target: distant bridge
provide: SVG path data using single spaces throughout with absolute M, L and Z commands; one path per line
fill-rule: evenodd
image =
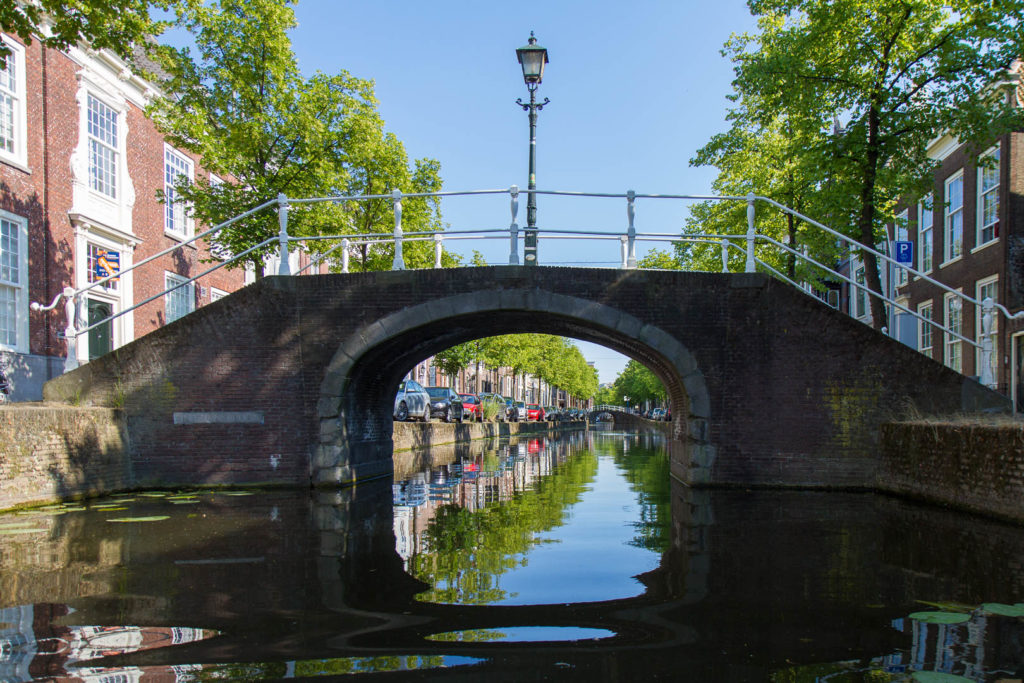
M 263 482 L 334 484 L 391 473 L 392 400 L 397 383 L 418 361 L 453 345 L 484 336 L 524 332 L 562 335 L 605 345 L 645 364 L 664 382 L 674 409 L 672 474 L 685 483 L 706 483 L 870 486 L 880 423 L 897 417 L 907 405 L 925 413 L 1008 407 L 1006 398 L 844 315 L 789 285 L 757 273 L 740 274 L 502 266 L 291 277 L 268 277 L 46 384 L 46 399 L 124 406 L 138 483 Z

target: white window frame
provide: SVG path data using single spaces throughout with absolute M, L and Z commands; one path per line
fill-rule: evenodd
M 866 288 L 858 286 L 853 286 L 851 301 L 853 309 L 853 317 L 861 319 L 868 315 L 869 309 L 869 303 Z M 866 285 L 866 269 L 864 265 L 857 264 L 854 270 L 854 282 L 858 285 Z
M 933 357 L 934 341 L 934 326 L 920 319 L 918 321 L 918 351 L 930 357 Z M 934 320 L 934 302 L 930 299 L 918 305 L 917 309 L 918 315 L 929 320 Z
M 121 144 L 123 137 L 121 130 L 123 123 L 121 114 L 118 108 L 95 93 L 90 91 L 86 95 L 85 132 L 88 142 L 87 177 L 88 187 L 91 193 L 113 202 L 119 201 L 120 195 L 121 170 L 123 155 Z M 96 103 L 107 110 L 112 114 L 114 129 L 114 143 L 112 146 L 109 141 L 93 134 L 90 130 L 91 102 Z M 94 174 L 93 155 L 94 146 L 104 150 L 109 150 L 113 156 L 111 161 L 112 171 L 112 180 L 110 193 L 97 186 L 101 179 Z
M 181 284 L 188 280 L 188 277 L 165 271 L 165 317 L 168 324 L 183 317 L 196 309 L 195 296 L 195 282 L 190 282 L 172 291 L 166 291 L 176 285 Z M 175 307 L 179 299 L 184 302 L 184 310 L 178 311 Z
M 963 336 L 963 310 L 962 299 L 954 293 L 946 293 L 943 300 L 944 308 L 943 325 L 947 331 L 943 333 L 944 341 L 943 359 L 946 366 L 962 374 L 963 364 L 963 356 L 962 341 L 958 338 L 949 333 L 954 332 Z
M 18 238 L 17 253 L 17 280 L 9 279 L 0 280 L 0 286 L 11 289 L 14 293 L 15 343 L 11 344 L 4 340 L 0 340 L 0 350 L 18 353 L 29 353 L 29 316 L 28 285 L 29 281 L 28 240 L 28 219 L 0 209 L 0 219 L 14 226 L 17 231 Z
M 975 247 L 972 252 L 999 241 L 1000 207 L 1001 166 L 1000 146 L 997 144 L 980 156 L 979 160 L 995 156 L 995 168 L 989 168 L 979 165 L 977 169 L 977 189 L 976 232 Z M 985 224 L 984 208 L 985 200 L 994 197 L 995 209 L 995 221 Z M 984 186 L 985 174 L 995 172 L 995 184 L 985 192 Z M 991 228 L 992 236 L 988 239 L 983 239 L 984 231 Z
M 982 304 L 985 297 L 990 295 L 995 303 L 999 303 L 998 291 L 999 279 L 997 274 L 989 277 L 978 280 L 975 287 L 975 299 Z M 991 366 L 993 378 L 998 378 L 999 359 L 999 346 L 998 342 L 999 318 L 999 313 L 994 310 L 992 320 L 992 347 Z M 982 320 L 983 312 L 982 305 L 975 307 L 975 339 L 980 346 L 982 339 Z M 981 376 L 981 352 L 980 347 L 975 353 L 975 375 Z M 983 291 L 988 289 L 990 293 Z
M 5 71 L 9 71 L 14 78 L 14 88 L 9 88 L 0 83 L 0 97 L 8 99 L 10 103 L 10 123 L 12 130 L 11 145 L 13 149 L 8 149 L 6 144 L 0 146 L 0 160 L 25 172 L 30 172 L 27 156 L 27 90 L 26 83 L 25 50 L 22 45 L 8 36 L 0 34 L 0 40 L 11 51 Z
M 211 302 L 227 297 L 230 293 L 224 290 L 215 287 L 211 287 L 210 292 Z
M 893 228 L 895 241 L 909 241 L 909 209 L 904 209 L 897 217 Z M 897 264 L 892 264 L 895 271 L 894 278 L 894 286 L 898 287 L 905 286 L 908 282 L 908 272 L 906 268 Z M 889 255 L 895 259 L 895 252 Z
M 183 202 L 174 200 L 173 183 L 177 178 L 183 175 L 187 176 L 190 183 L 195 183 L 195 165 L 189 157 L 169 145 L 164 144 L 164 190 L 166 202 L 164 206 L 164 231 L 167 236 L 181 240 L 191 238 L 194 233 L 194 223 L 188 206 Z M 184 169 L 171 169 L 172 160 L 179 163 Z
M 945 180 L 944 187 L 944 259 L 942 266 L 949 264 L 962 258 L 963 252 L 964 194 L 964 177 L 963 168 Z M 959 205 L 954 207 L 950 202 L 950 187 L 959 181 L 960 190 Z M 953 239 L 953 224 L 959 221 L 959 241 Z
M 928 194 L 919 203 L 918 238 L 918 270 L 923 273 L 931 273 L 934 263 L 934 201 L 933 194 Z

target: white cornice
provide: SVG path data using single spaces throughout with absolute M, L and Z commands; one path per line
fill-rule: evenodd
M 927 147 L 927 154 L 929 158 L 941 162 L 961 146 L 961 142 L 953 135 L 946 133 L 931 141 Z

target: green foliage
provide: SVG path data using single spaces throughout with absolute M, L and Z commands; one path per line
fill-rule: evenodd
M 35 0 L 27 2 L 8 0 L 0 4 L 0 31 L 16 35 L 28 45 L 35 37 L 45 46 L 57 49 L 65 49 L 80 42 L 88 44 L 94 49 L 109 49 L 128 61 L 132 58 L 133 45 L 145 43 L 148 37 L 162 32 L 164 24 L 150 18 L 150 8 L 167 8 L 172 0 Z M 5 66 L 10 49 L 0 40 L 0 69 Z M 45 23 L 45 32 L 41 30 Z
M 680 270 L 682 267 L 680 260 L 677 255 L 671 254 L 653 247 L 644 257 L 638 261 L 638 267 L 644 269 Z
M 640 363 L 631 359 L 616 379 L 612 388 L 615 400 L 610 402 L 620 404 L 625 403 L 625 397 L 629 397 L 629 403 L 634 406 L 647 401 L 661 403 L 666 400 L 667 394 L 663 384 L 650 370 Z
M 318 72 L 307 78 L 300 73 L 287 32 L 296 25 L 291 0 L 219 0 L 201 4 L 179 3 L 177 25 L 192 33 L 196 50 L 162 47 L 156 52 L 165 74 L 151 74 L 166 95 L 150 108 L 155 121 L 172 143 L 200 155 L 205 168 L 230 182 L 212 185 L 205 179 L 179 181 L 174 193 L 189 204 L 197 221 L 213 226 L 282 194 L 295 198 L 403 192 L 430 192 L 440 190 L 439 162 L 427 158 L 410 163 L 401 141 L 383 128 L 371 82 L 342 71 L 332 76 Z M 393 232 L 394 218 L 390 198 L 358 202 L 322 203 L 292 207 L 289 218 L 289 233 L 294 236 Z M 265 211 L 221 231 L 212 242 L 222 250 L 236 254 L 278 234 L 277 212 Z M 402 227 L 408 233 L 442 228 L 437 199 L 403 198 Z M 353 246 L 351 270 L 385 269 L 391 266 L 393 247 L 382 245 Z M 433 266 L 433 242 L 406 243 L 404 254 L 408 267 Z M 334 250 L 330 258 L 340 262 L 336 244 L 321 241 L 308 243 L 311 252 Z M 274 248 L 269 246 L 254 252 L 248 259 L 261 274 L 264 259 Z M 447 265 L 457 261 L 448 254 Z
M 980 3 L 964 0 L 750 0 L 751 9 L 758 19 L 759 33 L 733 36 L 724 48 L 735 64 L 733 127 L 728 133 L 714 138 L 692 162 L 715 165 L 721 171 L 715 190 L 740 195 L 752 190 L 804 210 L 871 248 L 884 238 L 884 223 L 893 221 L 895 205 L 902 197 L 922 195 L 929 189 L 935 164 L 925 153 L 929 143 L 946 132 L 982 151 L 1001 133 L 1020 128 L 1024 120 L 1008 86 L 1007 69 L 1024 51 L 1024 34 L 1019 25 L 1024 5 L 1020 0 Z M 731 206 L 704 204 L 695 212 L 689 230 L 728 225 L 740 233 L 742 202 Z M 878 267 L 874 255 L 863 253 L 869 288 L 880 291 Z M 797 222 L 769 226 L 758 224 L 772 234 L 790 234 L 801 244 Z M 885 324 L 881 300 L 871 297 L 875 326 Z M 827 244 L 809 245 L 816 255 L 828 260 L 836 255 Z M 707 249 L 692 258 L 707 263 Z M 847 121 L 845 128 L 834 124 L 837 114 Z
M 516 375 L 528 373 L 566 391 L 573 396 L 587 399 L 597 392 L 597 374 L 571 340 L 558 336 L 539 334 L 516 334 L 477 339 L 452 347 L 435 355 L 434 362 L 445 374 L 453 375 L 477 362 L 492 368 L 507 367 Z

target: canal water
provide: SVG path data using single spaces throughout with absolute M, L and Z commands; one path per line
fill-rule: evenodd
M 335 492 L 231 490 L 155 491 L 0 515 L 0 681 L 92 681 L 101 682 L 361 678 L 513 681 L 534 680 L 634 681 L 658 679 L 705 681 L 1013 681 L 1024 677 L 1024 528 L 866 493 L 687 488 L 671 480 L 662 434 L 590 430 L 539 438 L 482 442 L 395 457 L 395 477 Z

